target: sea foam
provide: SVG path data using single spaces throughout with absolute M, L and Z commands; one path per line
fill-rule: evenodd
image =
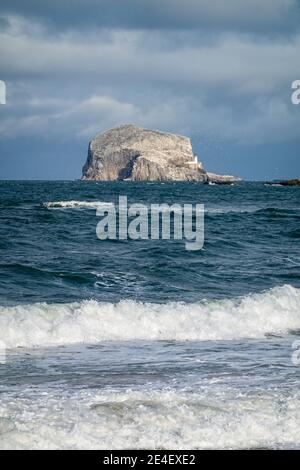
M 45 393 L 18 396 L 4 395 L 2 401 L 4 411 L 13 418 L 0 418 L 1 449 L 174 449 L 287 448 L 299 448 L 300 444 L 299 422 L 300 416 L 300 397 L 297 391 L 287 400 L 283 390 L 265 391 L 247 395 L 238 391 L 208 385 L 206 390 L 201 389 L 196 392 L 172 391 L 168 390 L 156 391 L 134 391 L 128 390 L 124 392 L 88 390 L 75 391 L 71 394 L 50 389 Z
M 97 209 L 101 207 L 102 208 L 109 208 L 113 205 L 111 202 L 95 201 L 83 201 L 71 200 L 69 201 L 55 201 L 43 202 L 42 206 L 49 209 L 65 209 L 84 208 Z
M 300 289 L 286 285 L 258 294 L 252 294 L 241 299 L 214 301 L 202 301 L 194 304 L 180 303 L 153 304 L 136 302 L 132 300 L 125 300 L 115 304 L 88 300 L 76 303 L 64 304 L 49 304 L 41 303 L 8 307 L 0 307 L 0 341 L 4 342 L 7 348 L 62 345 L 80 343 L 97 343 L 103 341 L 148 340 L 146 341 L 165 340 L 194 341 L 215 340 L 230 340 L 242 338 L 260 338 L 267 334 L 279 334 L 300 328 Z

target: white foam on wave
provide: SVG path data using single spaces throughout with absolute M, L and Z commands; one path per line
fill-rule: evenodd
M 228 214 L 256 214 L 265 211 L 274 211 L 278 210 L 278 211 L 282 210 L 282 207 L 274 206 L 262 206 L 264 205 L 259 206 L 255 205 L 256 206 L 242 206 L 238 207 L 234 206 L 220 207 L 222 206 L 210 207 L 205 207 L 205 213 L 217 215 Z M 286 210 L 291 211 L 299 211 L 299 208 L 293 207 Z
M 55 201 L 45 202 L 41 205 L 48 209 L 69 209 L 84 208 L 97 209 L 99 208 L 104 209 L 108 209 L 113 207 L 118 211 L 118 204 L 115 205 L 113 202 L 95 201 L 85 201 L 72 200 L 68 201 Z M 162 204 L 160 211 L 163 213 L 169 212 L 169 206 Z M 175 205 L 173 208 L 173 211 L 178 213 L 178 212 L 182 213 L 182 209 L 180 205 L 179 206 Z M 151 205 L 145 203 L 145 205 L 150 211 Z
M 205 301 L 193 304 L 181 303 L 154 304 L 136 302 L 132 300 L 125 300 L 115 304 L 91 300 L 68 304 L 49 304 L 41 303 L 11 307 L 0 307 L 0 340 L 6 344 L 7 348 L 41 346 L 50 346 L 80 343 L 97 343 L 103 341 L 144 340 L 185 340 L 189 341 L 206 340 L 229 340 L 243 338 L 259 338 L 267 334 L 278 334 L 300 328 L 300 289 L 286 285 L 258 294 L 253 294 L 237 300 Z
M 253 214 L 262 209 L 261 207 L 257 206 L 250 207 L 246 208 L 230 206 L 224 207 L 216 206 L 218 207 L 207 207 L 205 208 L 205 212 L 209 214 L 219 215 L 226 214 Z
M 280 390 L 260 391 L 255 394 L 246 394 L 238 391 L 209 385 L 207 388 L 193 392 L 164 390 L 158 391 L 145 390 L 137 391 L 108 391 L 86 390 L 67 392 L 50 390 L 32 395 L 20 393 L 16 396 L 4 395 L 0 407 L 0 449 L 170 449 L 259 448 L 296 448 L 300 446 L 300 398 L 297 390 L 289 395 Z
M 42 203 L 43 207 L 50 209 L 66 209 L 83 208 L 87 208 L 96 209 L 100 207 L 103 208 L 108 208 L 114 205 L 110 202 L 94 201 L 83 201 L 71 200 L 69 201 L 53 201 Z
M 87 201 L 71 200 L 69 201 L 51 201 L 42 203 L 42 207 L 49 209 L 96 209 L 100 208 L 104 210 L 114 207 L 118 211 L 118 204 L 115 205 L 113 202 L 97 201 Z M 205 213 L 210 214 L 216 215 L 229 214 L 254 214 L 258 212 L 263 210 L 276 209 L 280 210 L 280 207 L 259 206 L 255 205 L 242 207 L 244 206 L 235 207 L 237 206 L 210 206 L 205 205 Z M 178 213 L 182 213 L 182 205 L 177 205 L 179 206 L 174 205 L 173 212 Z M 168 203 L 165 207 L 163 204 L 160 210 L 163 214 L 169 212 L 169 208 Z M 145 203 L 145 206 L 150 210 L 152 205 Z M 296 207 L 292 210 L 298 210 Z

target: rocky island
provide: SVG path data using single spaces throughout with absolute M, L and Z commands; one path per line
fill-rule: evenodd
M 300 186 L 300 178 L 295 178 L 297 179 L 282 180 L 280 181 L 276 180 L 272 182 L 267 182 L 266 185 L 269 186 Z
M 183 136 L 140 128 L 130 125 L 123 125 L 99 134 L 89 143 L 87 160 L 83 168 L 82 180 L 99 180 L 104 181 L 121 180 L 144 181 L 200 181 L 206 183 L 230 184 L 240 179 L 232 176 L 223 176 L 207 172 L 194 154 L 190 139 Z

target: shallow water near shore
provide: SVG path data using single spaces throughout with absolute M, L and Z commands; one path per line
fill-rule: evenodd
M 299 366 L 295 361 L 300 329 L 300 193 L 297 187 L 267 187 L 262 183 L 239 183 L 232 186 L 213 186 L 191 183 L 77 182 L 0 182 L 0 342 L 6 346 L 6 360 L 0 367 L 0 448 L 6 448 L 260 448 L 300 448 L 300 419 Z M 96 236 L 96 209 L 100 204 L 117 203 L 119 195 L 127 195 L 129 203 L 205 204 L 205 245 L 202 251 L 186 251 L 182 240 L 117 240 L 99 241 Z

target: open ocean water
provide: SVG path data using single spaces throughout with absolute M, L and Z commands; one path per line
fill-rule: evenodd
M 300 373 L 294 341 L 300 340 L 300 187 L 266 186 L 262 183 L 239 183 L 232 186 L 211 186 L 194 183 L 76 182 L 0 182 L 0 344 L 3 348 L 0 369 L 0 448 L 67 448 L 150 448 L 154 449 L 233 448 L 300 448 Z M 205 245 L 202 251 L 186 251 L 181 240 L 101 241 L 96 238 L 96 207 L 106 202 L 118 202 L 119 195 L 127 195 L 130 203 L 205 203 Z

